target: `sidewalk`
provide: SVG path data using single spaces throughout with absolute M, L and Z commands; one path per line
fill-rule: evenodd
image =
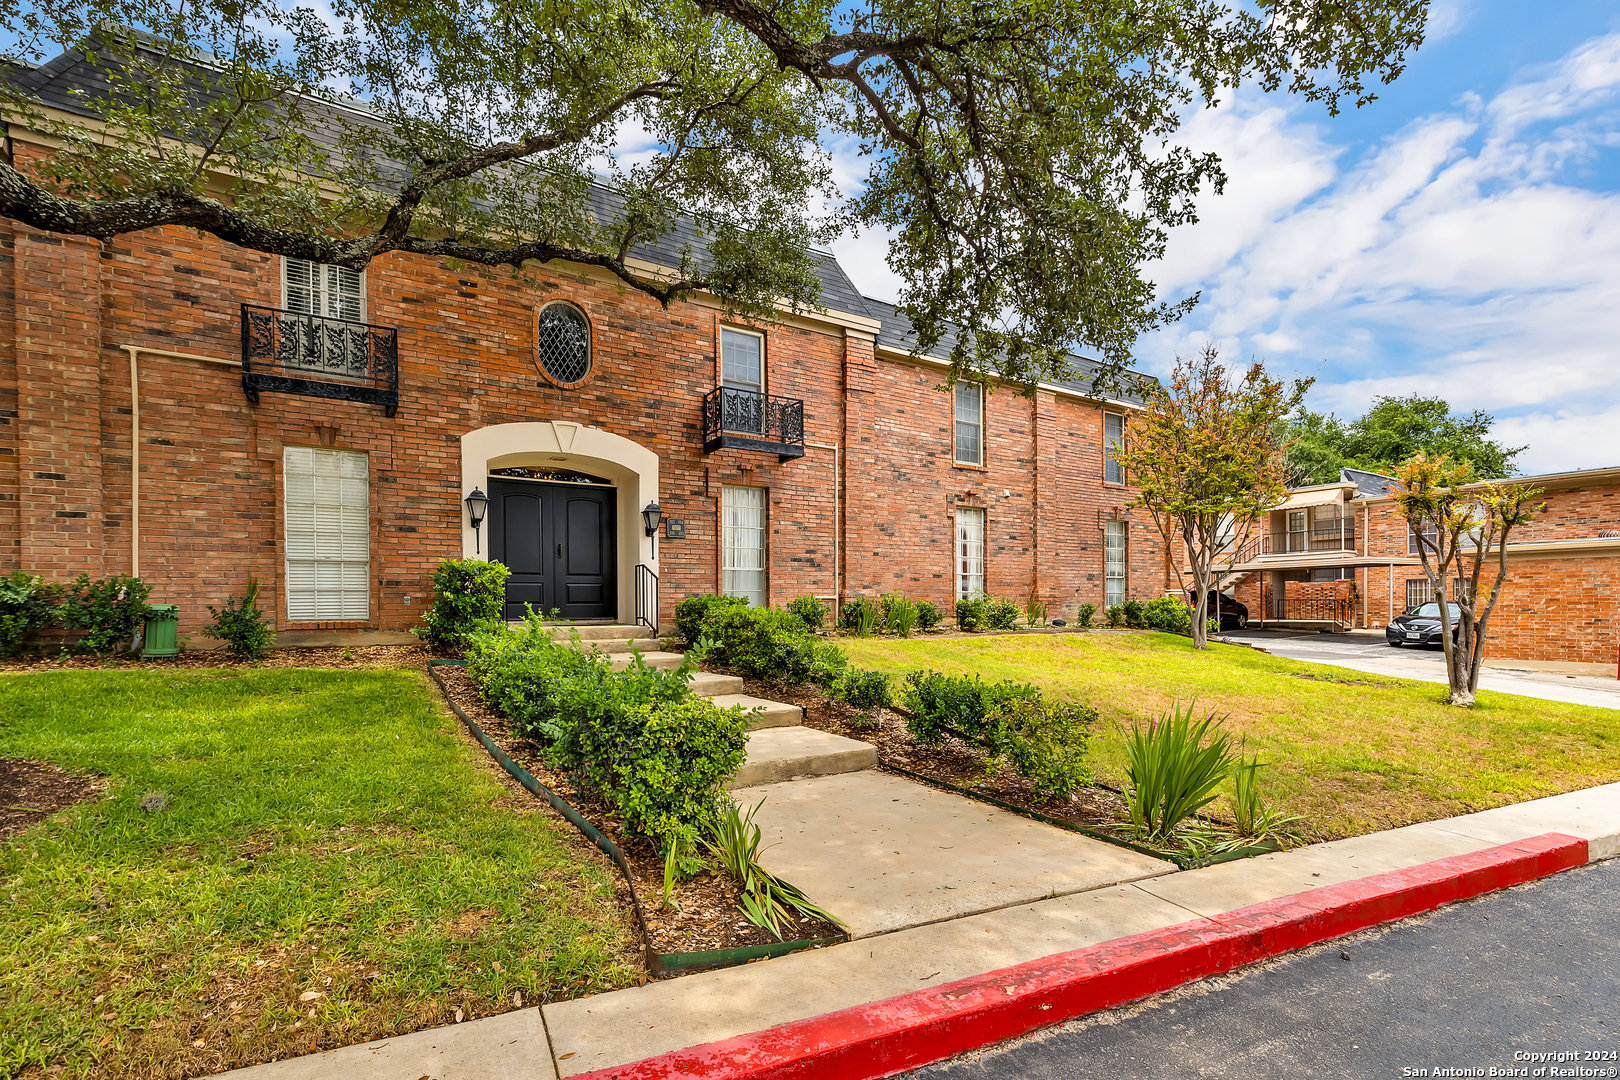
M 699 974 L 231 1072 L 236 1080 L 303 1080 L 338 1075 L 357 1080 L 429 1077 L 433 1080 L 546 1080 L 579 1075 L 862 1006 L 1112 941 L 1174 927 L 1170 937 L 1209 936 L 1228 913 L 1287 897 L 1307 901 L 1312 891 L 1466 856 L 1553 832 L 1584 839 L 1589 861 L 1620 855 L 1620 783 L 1483 812 L 1191 871 L 1176 872 L 892 932 L 764 962 Z

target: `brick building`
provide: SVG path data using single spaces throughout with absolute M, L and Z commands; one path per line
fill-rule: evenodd
M 895 590 L 941 603 L 978 590 L 1072 617 L 1077 606 L 1163 591 L 1163 549 L 1150 521 L 1123 508 L 1130 496 L 1104 447 L 1133 403 L 1100 398 L 1080 384 L 1043 385 L 1028 397 L 1004 386 L 940 385 L 948 365 L 911 353 L 906 322 L 888 305 L 861 297 L 831 255 L 817 255 L 825 310 L 756 326 L 727 323 L 718 304 L 699 298 L 667 310 L 591 267 L 540 266 L 529 281 L 492 277 L 394 252 L 360 274 L 256 253 L 174 227 L 97 242 L 0 221 L 0 570 L 25 569 L 53 580 L 134 572 L 152 585 L 154 602 L 178 603 L 184 634 L 254 575 L 278 630 L 408 629 L 429 601 L 428 575 L 444 556 L 492 554 L 515 569 L 508 600 L 560 608 L 574 619 L 649 620 L 653 578 L 662 616 L 685 594 L 723 590 L 775 605 L 804 593 L 843 598 Z M 75 112 L 76 53 L 19 76 L 62 114 Z M 680 237 L 636 255 L 647 274 L 675 264 Z M 463 499 L 477 488 L 491 498 L 487 520 L 475 531 Z M 659 536 L 645 536 L 641 511 L 656 502 L 664 515 Z M 10 133 L 18 156 L 46 152 L 15 126 Z
M 1348 627 L 1382 628 L 1398 613 L 1434 598 L 1418 557 L 1416 542 L 1391 498 L 1393 479 L 1346 468 L 1337 483 L 1296 489 L 1260 523 L 1257 534 L 1223 566 L 1229 590 L 1248 607 L 1254 624 L 1325 628 Z M 1620 654 L 1620 469 L 1610 468 L 1514 478 L 1527 486 L 1544 489 L 1545 510 L 1527 527 L 1515 531 L 1508 546 L 1509 582 L 1492 618 L 1487 649 L 1494 662 L 1515 660 L 1612 672 Z M 1482 580 L 1493 580 L 1494 570 L 1488 566 Z

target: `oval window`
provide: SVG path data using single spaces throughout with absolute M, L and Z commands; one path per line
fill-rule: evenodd
M 579 309 L 567 303 L 551 303 L 540 309 L 536 317 L 536 333 L 537 367 L 550 381 L 565 387 L 578 385 L 587 379 L 591 370 L 591 336 L 589 322 Z

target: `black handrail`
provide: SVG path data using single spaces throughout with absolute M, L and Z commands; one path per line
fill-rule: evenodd
M 398 333 L 396 328 L 278 309 L 242 304 L 241 317 L 243 389 L 251 402 L 258 404 L 260 390 L 384 405 L 387 416 L 393 416 L 398 406 L 399 366 Z
M 648 627 L 656 638 L 659 634 L 659 577 L 650 567 L 640 563 L 636 567 L 635 586 L 636 593 L 635 604 L 635 616 L 637 625 Z
M 1357 537 L 1356 527 L 1347 521 L 1342 527 L 1336 522 L 1309 530 L 1292 532 L 1281 530 L 1273 531 L 1263 537 L 1262 554 L 1306 553 L 1324 551 L 1354 551 Z

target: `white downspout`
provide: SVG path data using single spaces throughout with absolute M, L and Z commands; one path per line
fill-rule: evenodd
M 833 571 L 834 579 L 833 618 L 836 622 L 841 596 L 841 578 L 840 537 L 842 490 L 840 465 L 841 457 L 840 444 L 825 444 L 806 442 L 806 446 L 822 449 L 831 449 L 834 453 L 833 471 L 834 475 Z
M 138 370 L 138 357 L 141 353 L 173 359 L 188 360 L 217 365 L 240 368 L 241 361 L 174 352 L 124 344 L 123 349 L 129 354 L 130 376 L 132 449 L 131 454 L 131 564 L 130 577 L 140 577 L 140 487 L 139 480 L 140 458 L 139 444 L 140 432 L 140 416 Z

